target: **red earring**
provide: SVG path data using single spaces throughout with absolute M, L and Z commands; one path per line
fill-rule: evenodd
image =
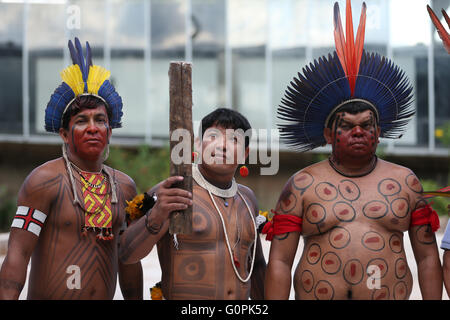
M 249 173 L 249 172 L 248 168 L 244 165 L 242 167 L 241 165 L 239 172 L 242 177 L 247 177 Z
M 198 152 L 194 152 L 196 151 L 192 152 L 192 163 L 197 163 L 198 159 Z

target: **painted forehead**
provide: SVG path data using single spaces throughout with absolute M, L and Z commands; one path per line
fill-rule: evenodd
M 95 107 L 85 107 L 83 108 L 78 112 L 72 116 L 72 118 L 76 118 L 78 116 L 89 114 L 99 115 L 100 114 L 107 116 L 108 116 L 108 114 L 105 106 L 103 105 L 99 105 Z
M 338 119 L 340 120 L 338 124 L 342 121 L 344 121 L 352 123 L 360 123 L 368 121 L 371 121 L 376 122 L 376 118 L 374 112 L 371 110 L 364 110 L 366 111 L 359 112 L 355 114 L 351 114 L 351 113 L 344 111 L 341 112 L 337 112 L 336 117 L 336 122 Z

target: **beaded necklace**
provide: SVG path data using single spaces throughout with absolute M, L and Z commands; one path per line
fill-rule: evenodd
M 110 173 L 103 165 L 99 172 L 87 172 L 82 170 L 69 160 L 67 155 L 66 144 L 63 144 L 62 150 L 74 196 L 73 205 L 77 204 L 84 210 L 84 223 L 81 228 L 82 235 L 86 235 L 88 230 L 98 231 L 97 238 L 103 240 L 109 240 L 113 239 L 112 224 L 112 203 L 118 203 L 117 199 L 115 183 Z M 80 200 L 76 188 L 75 180 L 73 175 L 72 168 L 76 170 L 80 177 L 81 188 L 83 197 L 83 204 Z
M 196 165 L 193 165 L 192 170 L 193 179 L 203 188 L 207 191 L 217 211 L 221 221 L 228 250 L 232 266 L 235 273 L 239 280 L 244 283 L 248 282 L 252 274 L 255 261 L 257 233 L 256 223 L 251 210 L 246 200 L 238 189 L 235 181 L 233 177 L 231 189 L 221 189 L 209 183 L 203 176 Z M 232 249 L 228 237 L 226 225 L 221 212 L 214 199 L 213 194 L 220 197 L 234 197 L 237 193 L 242 199 L 246 206 L 254 227 L 254 239 L 252 259 L 250 270 L 248 275 L 245 279 L 241 277 L 237 268 L 240 264 L 234 251 L 236 246 L 240 239 L 240 232 L 238 227 L 238 232 L 237 241 Z M 238 222 L 236 218 L 236 224 L 238 225 Z M 237 219 L 237 212 L 236 217 Z

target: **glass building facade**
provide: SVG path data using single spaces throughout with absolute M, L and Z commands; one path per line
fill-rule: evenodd
M 76 36 L 83 42 L 88 40 L 93 50 L 93 64 L 102 65 L 111 71 L 112 81 L 124 102 L 123 128 L 114 130 L 112 143 L 161 145 L 167 143 L 169 128 L 169 84 L 168 71 L 170 61 L 181 60 L 193 62 L 193 118 L 196 122 L 215 108 L 223 106 L 231 107 L 245 114 L 254 128 L 277 128 L 276 110 L 288 84 L 306 64 L 334 50 L 332 11 L 334 0 L 77 0 L 0 0 L 0 141 L 39 143 L 60 143 L 60 137 L 44 132 L 44 113 L 51 94 L 60 83 L 60 71 L 71 63 L 66 42 Z M 387 154 L 413 154 L 448 155 L 448 151 L 435 136 L 435 129 L 450 121 L 450 56 L 446 53 L 426 10 L 426 5 L 430 3 L 437 13 L 442 7 L 449 12 L 450 0 L 365 0 L 368 5 L 365 44 L 365 50 L 377 52 L 390 58 L 405 71 L 414 88 L 414 106 L 418 112 L 405 135 L 399 140 L 382 140 Z M 358 24 L 362 1 L 352 0 L 354 24 Z M 345 7 L 345 0 L 340 0 L 341 16 Z

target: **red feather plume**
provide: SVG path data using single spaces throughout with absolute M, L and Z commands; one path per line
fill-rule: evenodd
M 353 25 L 351 4 L 351 0 L 347 0 L 346 5 L 346 32 L 345 37 L 343 32 L 338 3 L 336 2 L 334 6 L 334 34 L 336 50 L 338 56 L 344 71 L 349 81 L 352 97 L 353 95 L 362 55 L 364 44 L 366 13 L 366 4 L 363 2 L 361 13 L 356 39 L 354 39 Z
M 445 10 L 443 8 L 441 11 L 450 29 L 450 19 Z
M 439 19 L 433 11 L 429 5 L 427 5 L 427 9 L 431 19 L 437 30 L 439 35 L 443 42 L 445 48 L 448 53 L 450 54 L 450 37 L 449 33 L 445 30 L 444 26 L 440 23 Z M 443 16 L 444 16 L 446 21 L 450 28 L 450 19 L 448 15 L 446 13 L 444 9 L 442 9 Z
M 449 197 L 450 197 L 450 186 L 448 186 L 441 189 L 434 191 L 423 191 L 422 193 L 424 196 L 424 198 L 431 198 L 436 196 Z

